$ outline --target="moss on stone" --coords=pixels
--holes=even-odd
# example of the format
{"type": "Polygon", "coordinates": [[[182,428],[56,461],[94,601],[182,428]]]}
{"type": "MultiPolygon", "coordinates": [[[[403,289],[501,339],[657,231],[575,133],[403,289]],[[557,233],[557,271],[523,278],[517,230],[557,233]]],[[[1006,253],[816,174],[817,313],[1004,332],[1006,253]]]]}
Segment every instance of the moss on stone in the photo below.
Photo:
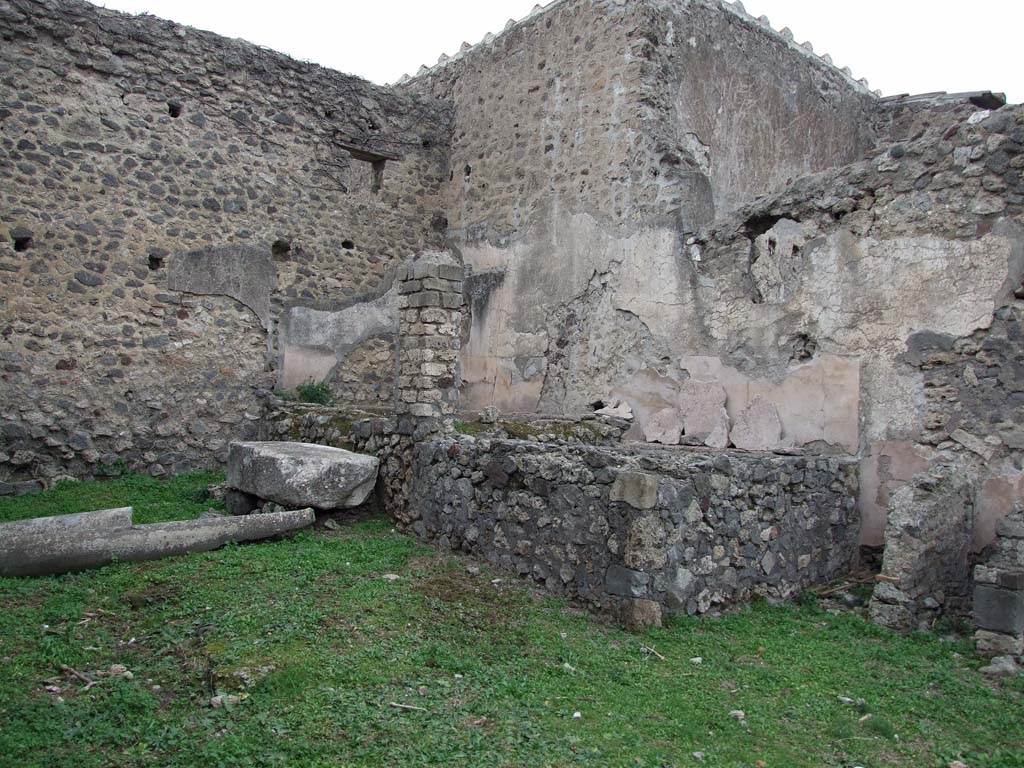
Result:
{"type": "Polygon", "coordinates": [[[553,421],[540,424],[503,421],[497,423],[512,439],[536,439],[543,435],[548,435],[558,439],[570,440],[574,438],[586,442],[600,442],[604,440],[604,436],[594,424],[586,422],[564,421],[553,421]]]}
{"type": "Polygon", "coordinates": [[[530,424],[506,421],[501,421],[496,423],[513,439],[526,440],[537,437],[546,432],[530,424]]]}
{"type": "Polygon", "coordinates": [[[349,435],[351,434],[353,427],[352,421],[345,417],[338,416],[333,418],[328,422],[328,426],[332,429],[344,434],[349,435]]]}
{"type": "Polygon", "coordinates": [[[474,436],[484,435],[502,431],[511,439],[522,440],[536,440],[544,436],[567,440],[575,438],[587,443],[599,443],[604,441],[606,437],[595,424],[589,422],[557,421],[544,422],[540,424],[505,420],[489,424],[477,421],[469,422],[456,422],[454,428],[457,433],[474,436]]]}

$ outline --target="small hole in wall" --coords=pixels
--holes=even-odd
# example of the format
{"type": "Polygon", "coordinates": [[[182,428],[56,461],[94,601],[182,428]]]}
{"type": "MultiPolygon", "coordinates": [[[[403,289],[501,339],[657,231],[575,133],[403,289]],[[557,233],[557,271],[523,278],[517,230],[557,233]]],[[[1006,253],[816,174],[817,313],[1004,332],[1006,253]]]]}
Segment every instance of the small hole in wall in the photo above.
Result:
{"type": "Polygon", "coordinates": [[[601,410],[606,407],[605,401],[600,400],[596,400],[590,404],[592,410],[596,411],[601,410]]]}
{"type": "Polygon", "coordinates": [[[183,109],[183,103],[176,101],[171,101],[167,103],[168,110],[168,114],[173,118],[177,118],[181,116],[183,109]]]}
{"type": "Polygon", "coordinates": [[[421,144],[423,148],[430,148],[434,145],[431,139],[427,138],[422,140],[421,144]]]}
{"type": "MultiPolygon", "coordinates": [[[[766,214],[761,215],[756,215],[748,218],[744,225],[745,233],[748,238],[752,240],[766,233],[774,227],[783,217],[766,214]]],[[[791,217],[796,220],[795,216],[791,217]]]]}
{"type": "Polygon", "coordinates": [[[817,341],[807,334],[801,333],[794,336],[790,341],[791,357],[791,362],[798,363],[804,362],[814,358],[817,351],[817,341]]]}
{"type": "Polygon", "coordinates": [[[162,268],[164,263],[164,257],[157,254],[150,254],[148,258],[148,268],[152,271],[156,271],[162,268]]]}
{"type": "Polygon", "coordinates": [[[472,172],[472,167],[470,164],[466,164],[464,170],[464,175],[466,178],[470,177],[470,176],[472,172]]]}
{"type": "Polygon", "coordinates": [[[33,246],[33,240],[31,236],[27,236],[13,237],[13,247],[16,252],[24,252],[33,246]]]}
{"type": "Polygon", "coordinates": [[[273,242],[271,248],[273,257],[278,260],[286,259],[291,249],[291,245],[288,240],[278,239],[273,242]]]}
{"type": "Polygon", "coordinates": [[[344,240],[341,244],[343,249],[348,250],[354,250],[355,246],[354,242],[350,240],[344,240]]]}

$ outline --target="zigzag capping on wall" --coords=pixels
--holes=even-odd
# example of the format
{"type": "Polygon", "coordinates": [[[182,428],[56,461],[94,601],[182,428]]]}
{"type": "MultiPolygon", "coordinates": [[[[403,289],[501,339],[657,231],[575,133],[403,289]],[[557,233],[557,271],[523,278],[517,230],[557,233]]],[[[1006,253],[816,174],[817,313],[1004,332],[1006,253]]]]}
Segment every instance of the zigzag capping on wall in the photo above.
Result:
{"type": "MultiPolygon", "coordinates": [[[[772,27],[766,15],[756,19],[748,13],[740,0],[731,3],[724,0],[697,0],[707,4],[714,5],[736,16],[746,23],[755,27],[781,41],[819,66],[824,66],[841,75],[856,91],[881,98],[882,92],[878,90],[872,92],[866,79],[855,79],[848,67],[837,67],[828,53],[820,55],[816,54],[810,42],[796,43],[792,31],[787,27],[777,30],[772,27]]],[[[545,6],[536,5],[529,14],[519,20],[509,19],[502,31],[497,34],[488,32],[481,41],[474,46],[464,41],[459,51],[450,56],[442,54],[435,65],[429,67],[422,65],[415,76],[404,75],[393,85],[401,85],[412,80],[441,70],[450,63],[458,61],[470,53],[489,47],[499,38],[514,29],[536,19],[569,0],[553,0],[545,6]]],[[[616,0],[620,5],[628,0],[616,0]]]]}

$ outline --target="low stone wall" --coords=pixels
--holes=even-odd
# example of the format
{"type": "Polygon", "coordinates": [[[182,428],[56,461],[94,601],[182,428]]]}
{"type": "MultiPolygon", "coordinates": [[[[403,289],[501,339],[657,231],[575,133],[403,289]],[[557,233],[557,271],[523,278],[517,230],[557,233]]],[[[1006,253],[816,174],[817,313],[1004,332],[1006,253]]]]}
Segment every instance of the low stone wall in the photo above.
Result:
{"type": "Polygon", "coordinates": [[[628,623],[657,622],[662,612],[697,614],[756,595],[783,598],[842,575],[849,567],[857,547],[859,516],[855,506],[856,462],[835,457],[791,456],[693,450],[542,444],[459,435],[418,444],[414,450],[410,517],[412,531],[443,546],[469,551],[507,569],[534,578],[555,593],[572,595],[603,609],[622,611],[628,623]]]}
{"type": "MultiPolygon", "coordinates": [[[[397,419],[384,409],[354,407],[346,403],[326,405],[299,402],[272,395],[264,398],[257,439],[306,442],[351,449],[358,444],[362,446],[373,433],[382,433],[384,421],[394,422],[390,431],[397,431],[397,419]]],[[[458,433],[480,438],[510,439],[541,443],[587,444],[612,446],[620,444],[630,422],[619,419],[589,415],[578,418],[541,416],[534,414],[501,414],[485,421],[476,414],[459,414],[452,427],[458,433]]]]}
{"type": "Polygon", "coordinates": [[[353,450],[365,448],[365,442],[370,436],[367,431],[372,422],[383,421],[382,415],[374,412],[340,405],[325,405],[297,402],[273,396],[264,399],[258,430],[258,439],[268,441],[288,441],[312,443],[353,450]]]}
{"type": "Polygon", "coordinates": [[[457,432],[476,437],[519,440],[542,443],[580,443],[594,445],[618,445],[631,424],[628,420],[594,414],[589,414],[577,417],[556,417],[534,414],[493,414],[485,411],[478,414],[468,413],[461,414],[463,420],[455,421],[454,428],[457,432]]]}

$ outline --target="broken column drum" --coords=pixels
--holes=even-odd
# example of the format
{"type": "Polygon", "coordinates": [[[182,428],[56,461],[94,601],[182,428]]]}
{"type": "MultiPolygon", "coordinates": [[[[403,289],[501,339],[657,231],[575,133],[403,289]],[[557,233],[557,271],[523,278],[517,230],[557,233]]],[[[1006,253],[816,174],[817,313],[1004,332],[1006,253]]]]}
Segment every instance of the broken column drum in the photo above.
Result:
{"type": "Polygon", "coordinates": [[[311,508],[242,517],[214,516],[197,519],[133,526],[131,507],[13,522],[0,525],[0,576],[31,576],[59,574],[106,566],[115,562],[141,562],[172,556],[214,550],[230,542],[239,543],[265,539],[306,528],[315,522],[315,514],[311,508]]]}

